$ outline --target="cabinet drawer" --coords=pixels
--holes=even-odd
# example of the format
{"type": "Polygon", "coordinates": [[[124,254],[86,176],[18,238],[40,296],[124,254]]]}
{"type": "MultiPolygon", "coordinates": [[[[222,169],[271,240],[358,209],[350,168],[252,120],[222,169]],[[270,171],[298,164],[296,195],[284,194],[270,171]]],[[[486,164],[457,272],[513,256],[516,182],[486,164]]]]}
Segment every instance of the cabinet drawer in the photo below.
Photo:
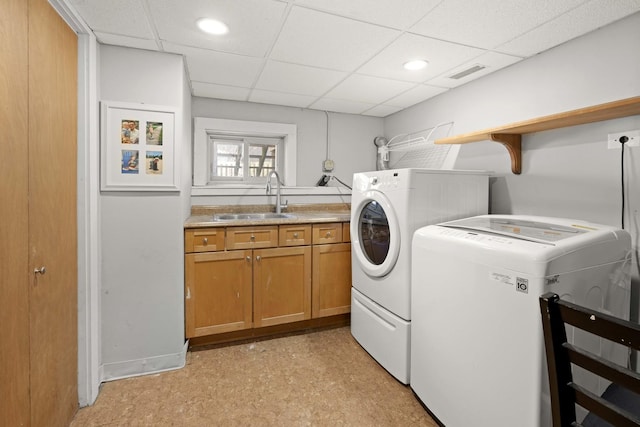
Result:
{"type": "Polygon", "coordinates": [[[310,245],[311,241],[311,225],[288,225],[279,227],[279,246],[291,246],[310,245]]]}
{"type": "Polygon", "coordinates": [[[326,223],[324,224],[314,224],[312,230],[312,240],[313,244],[317,244],[342,243],[342,234],[343,228],[342,223],[326,223]]]}
{"type": "Polygon", "coordinates": [[[189,253],[196,252],[211,252],[224,250],[225,234],[224,228],[213,228],[209,229],[197,229],[185,231],[185,252],[189,253]]]}
{"type": "Polygon", "coordinates": [[[278,245],[278,226],[258,226],[256,227],[231,227],[227,228],[227,244],[226,248],[229,250],[240,249],[249,249],[275,247],[278,245]]]}
{"type": "Polygon", "coordinates": [[[350,235],[350,223],[343,223],[342,227],[343,227],[343,237],[342,241],[346,243],[351,242],[350,235]]]}

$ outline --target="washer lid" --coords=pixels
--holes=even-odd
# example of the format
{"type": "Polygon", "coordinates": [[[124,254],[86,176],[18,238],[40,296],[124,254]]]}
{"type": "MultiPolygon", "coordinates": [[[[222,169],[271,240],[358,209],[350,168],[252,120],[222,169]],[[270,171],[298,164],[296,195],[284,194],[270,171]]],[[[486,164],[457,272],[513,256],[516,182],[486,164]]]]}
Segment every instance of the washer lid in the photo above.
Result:
{"type": "Polygon", "coordinates": [[[487,232],[513,238],[551,245],[555,245],[555,243],[566,239],[575,237],[590,231],[588,228],[579,228],[575,225],[571,226],[535,220],[528,220],[520,218],[511,218],[503,216],[478,216],[449,222],[441,224],[442,226],[487,232]]]}

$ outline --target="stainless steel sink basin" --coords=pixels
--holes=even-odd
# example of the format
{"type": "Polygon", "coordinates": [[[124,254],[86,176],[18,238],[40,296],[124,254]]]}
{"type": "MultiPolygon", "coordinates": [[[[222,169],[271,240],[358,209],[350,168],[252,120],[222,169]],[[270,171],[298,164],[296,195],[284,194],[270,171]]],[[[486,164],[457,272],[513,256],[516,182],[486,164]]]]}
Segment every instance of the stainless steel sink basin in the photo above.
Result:
{"type": "Polygon", "coordinates": [[[290,214],[282,213],[241,213],[237,214],[216,214],[212,217],[214,221],[222,221],[245,220],[259,220],[278,219],[295,218],[295,216],[290,214]]]}

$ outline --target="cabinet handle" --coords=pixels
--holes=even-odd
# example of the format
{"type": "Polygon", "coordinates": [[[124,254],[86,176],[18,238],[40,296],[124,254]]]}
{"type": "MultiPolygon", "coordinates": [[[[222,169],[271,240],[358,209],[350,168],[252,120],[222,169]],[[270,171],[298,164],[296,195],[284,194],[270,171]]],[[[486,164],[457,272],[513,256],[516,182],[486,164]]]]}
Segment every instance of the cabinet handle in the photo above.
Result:
{"type": "Polygon", "coordinates": [[[34,271],[35,274],[39,274],[44,275],[46,273],[46,269],[45,266],[43,266],[39,268],[35,268],[34,271]]]}
{"type": "Polygon", "coordinates": [[[208,245],[208,239],[209,238],[205,237],[203,239],[203,245],[206,246],[208,245]]]}
{"type": "Polygon", "coordinates": [[[187,292],[185,298],[185,299],[189,300],[187,299],[191,299],[190,290],[190,289],[191,288],[187,287],[187,292]]]}
{"type": "Polygon", "coordinates": [[[261,256],[256,256],[256,260],[259,261],[261,260],[261,256]]]}
{"type": "Polygon", "coordinates": [[[255,241],[255,236],[253,235],[251,235],[250,238],[251,241],[255,241]]]}
{"type": "Polygon", "coordinates": [[[298,238],[298,234],[296,231],[293,235],[293,238],[296,239],[298,238]]]}
{"type": "Polygon", "coordinates": [[[331,236],[331,232],[327,232],[326,234],[326,238],[330,238],[331,236]]]}
{"type": "Polygon", "coordinates": [[[251,262],[251,257],[250,256],[246,256],[246,260],[247,262],[251,262]]]}

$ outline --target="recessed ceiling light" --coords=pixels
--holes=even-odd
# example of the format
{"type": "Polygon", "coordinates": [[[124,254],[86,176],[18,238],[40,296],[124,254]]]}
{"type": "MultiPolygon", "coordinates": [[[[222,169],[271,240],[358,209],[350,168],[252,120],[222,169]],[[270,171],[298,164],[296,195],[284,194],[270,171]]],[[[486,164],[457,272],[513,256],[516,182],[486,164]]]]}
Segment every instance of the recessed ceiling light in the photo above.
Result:
{"type": "Polygon", "coordinates": [[[214,19],[208,18],[202,18],[197,21],[197,26],[204,32],[211,34],[218,35],[222,35],[227,33],[228,29],[227,25],[220,21],[214,19]]]}
{"type": "Polygon", "coordinates": [[[412,60],[407,62],[403,65],[405,69],[410,70],[419,70],[424,68],[428,65],[428,61],[420,59],[418,60],[412,60]]]}

